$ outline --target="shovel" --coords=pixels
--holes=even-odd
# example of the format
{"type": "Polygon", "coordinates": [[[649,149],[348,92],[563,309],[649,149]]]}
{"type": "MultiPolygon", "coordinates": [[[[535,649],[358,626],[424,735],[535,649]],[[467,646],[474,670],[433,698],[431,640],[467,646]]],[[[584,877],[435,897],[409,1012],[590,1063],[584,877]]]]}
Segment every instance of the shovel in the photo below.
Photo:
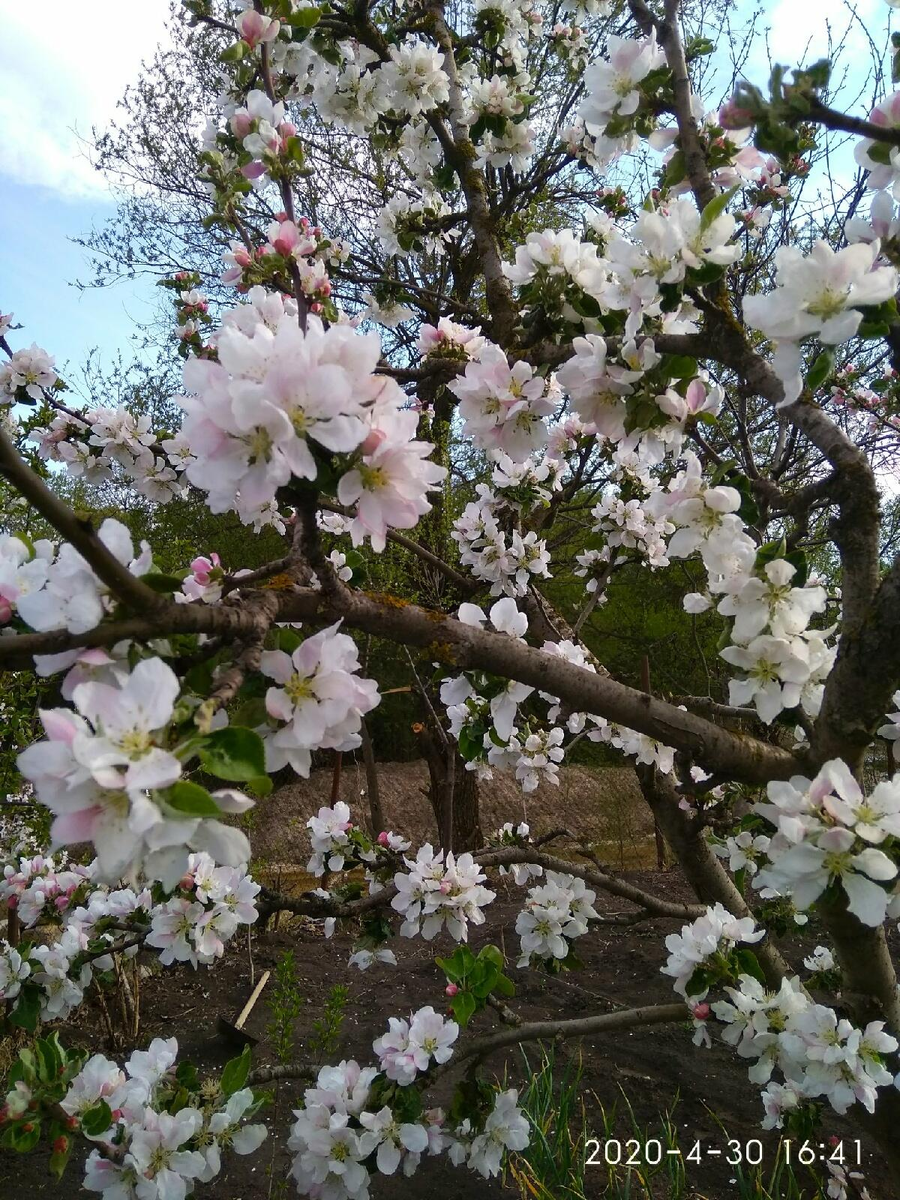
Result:
{"type": "Polygon", "coordinates": [[[253,990],[248,1000],[234,1021],[231,1022],[220,1016],[217,1023],[217,1029],[220,1035],[233,1042],[242,1045],[255,1045],[259,1039],[245,1030],[245,1024],[270,976],[270,971],[266,970],[261,976],[253,990]]]}

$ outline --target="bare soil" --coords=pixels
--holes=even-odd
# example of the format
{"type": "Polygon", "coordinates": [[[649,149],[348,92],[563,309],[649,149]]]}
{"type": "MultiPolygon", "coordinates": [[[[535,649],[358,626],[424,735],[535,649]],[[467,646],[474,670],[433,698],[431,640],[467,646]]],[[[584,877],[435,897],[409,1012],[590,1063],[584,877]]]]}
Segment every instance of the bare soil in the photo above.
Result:
{"type": "MultiPolygon", "coordinates": [[[[558,1048],[558,1061],[579,1053],[583,1056],[583,1096],[590,1130],[602,1136],[601,1107],[624,1109],[623,1092],[649,1137],[659,1133],[660,1114],[672,1114],[685,1154],[695,1140],[725,1152],[728,1138],[763,1137],[767,1163],[774,1163],[775,1139],[760,1133],[758,1089],[748,1082],[743,1063],[721,1043],[708,1050],[693,1048],[687,1027],[674,1026],[590,1039],[558,1048]]],[[[433,943],[395,941],[399,967],[377,967],[364,974],[346,966],[353,934],[346,929],[327,942],[312,923],[297,918],[253,937],[254,972],[273,967],[286,950],[294,949],[299,986],[307,1002],[296,1028],[299,1059],[331,986],[341,982],[351,989],[339,1048],[330,1061],[349,1056],[370,1063],[372,1040],[385,1029],[388,1016],[442,1001],[442,980],[431,958],[451,948],[442,938],[433,943]]],[[[585,970],[559,976],[516,970],[517,995],[513,1005],[526,1021],[611,1011],[617,1006],[670,1001],[673,994],[659,969],[664,957],[662,939],[677,923],[663,921],[599,929],[578,946],[585,970]]],[[[251,989],[251,963],[242,937],[215,969],[168,968],[145,980],[141,1045],[155,1036],[178,1036],[182,1056],[206,1070],[221,1067],[234,1052],[216,1033],[216,1016],[234,1017],[251,989]]],[[[197,1190],[197,1200],[266,1200],[294,1195],[285,1142],[304,1084],[285,1080],[277,1086],[275,1104],[264,1113],[271,1134],[260,1153],[247,1159],[229,1155],[218,1180],[197,1190]]],[[[519,1193],[511,1181],[485,1181],[442,1160],[427,1160],[414,1178],[378,1179],[373,1188],[373,1200],[512,1200],[519,1193]]],[[[79,1164],[73,1161],[61,1186],[51,1181],[38,1154],[21,1159],[7,1154],[0,1159],[0,1200],[81,1196],[79,1164]]],[[[710,1155],[701,1166],[689,1166],[686,1200],[718,1200],[739,1195],[732,1167],[710,1155]]],[[[509,936],[522,893],[502,883],[486,924],[473,932],[473,947],[509,936]]],[[[660,894],[688,899],[688,889],[676,869],[663,872],[630,872],[627,877],[660,894]]],[[[249,1027],[260,1039],[254,1055],[255,1066],[273,1062],[265,1030],[271,1015],[267,992],[253,1013],[249,1027]]],[[[96,1015],[88,1011],[64,1033],[68,1041],[106,1050],[96,1015]]],[[[873,1200],[889,1200],[892,1194],[870,1145],[864,1140],[864,1169],[873,1200]]],[[[489,1061],[489,1071],[519,1087],[527,1075],[520,1052],[489,1061]]],[[[629,1194],[608,1190],[604,1167],[589,1172],[588,1198],[629,1194]]],[[[829,1115],[823,1133],[857,1138],[857,1127],[829,1115]]],[[[597,905],[609,914],[628,908],[622,901],[601,895],[597,905]]],[[[496,1027],[493,1012],[476,1018],[474,1034],[496,1027]]],[[[448,1075],[435,1100],[446,1103],[454,1081],[448,1075]]],[[[654,1200],[670,1196],[660,1181],[653,1185],[654,1200]]],[[[642,1200],[646,1193],[632,1181],[631,1200],[642,1200]]],[[[633,1136],[624,1118],[617,1127],[621,1138],[633,1136]]],[[[538,1061],[538,1048],[530,1047],[530,1060],[538,1061]]],[[[808,945],[815,945],[815,930],[809,930],[808,945]]],[[[808,1200],[822,1194],[813,1189],[805,1193],[808,1200]]],[[[504,947],[514,957],[516,944],[504,947]]]]}

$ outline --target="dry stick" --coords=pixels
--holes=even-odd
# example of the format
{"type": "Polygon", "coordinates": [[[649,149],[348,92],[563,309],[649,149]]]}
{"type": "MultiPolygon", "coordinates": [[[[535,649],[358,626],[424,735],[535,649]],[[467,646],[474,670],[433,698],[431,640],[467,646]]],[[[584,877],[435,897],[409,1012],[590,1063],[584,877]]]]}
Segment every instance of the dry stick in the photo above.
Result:
{"type": "Polygon", "coordinates": [[[482,867],[503,866],[515,863],[527,863],[542,866],[548,870],[575,876],[611,894],[630,901],[656,916],[692,921],[705,913],[705,906],[664,900],[624,880],[618,879],[594,867],[589,867],[535,850],[530,847],[504,847],[497,850],[480,852],[475,855],[476,862],[482,867]]]}
{"type": "MultiPolygon", "coordinates": [[[[434,1081],[470,1059],[480,1061],[497,1051],[527,1041],[564,1039],[687,1020],[690,1015],[687,1005],[682,1002],[639,1007],[577,1019],[523,1023],[474,1041],[446,1063],[439,1066],[430,1073],[430,1081],[434,1081]]],[[[295,1063],[254,1070],[248,1078],[248,1084],[253,1085],[288,1078],[313,1079],[318,1075],[315,1067],[305,1063],[295,1063]]]]}

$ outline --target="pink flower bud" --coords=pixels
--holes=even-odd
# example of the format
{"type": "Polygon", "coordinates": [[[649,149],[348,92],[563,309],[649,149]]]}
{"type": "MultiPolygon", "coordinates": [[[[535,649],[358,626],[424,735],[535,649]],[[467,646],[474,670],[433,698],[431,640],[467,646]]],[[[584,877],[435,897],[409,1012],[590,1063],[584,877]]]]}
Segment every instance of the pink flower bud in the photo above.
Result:
{"type": "Polygon", "coordinates": [[[277,37],[280,27],[279,22],[253,10],[248,10],[243,13],[239,19],[238,24],[239,31],[243,39],[252,49],[261,42],[271,42],[277,37]]]}
{"type": "Polygon", "coordinates": [[[445,994],[450,997],[455,997],[458,993],[459,989],[457,985],[453,983],[449,983],[445,989],[445,994]]]}
{"type": "Polygon", "coordinates": [[[383,831],[378,834],[377,840],[378,844],[387,847],[389,844],[388,832],[383,831]]]}
{"type": "Polygon", "coordinates": [[[12,607],[9,601],[4,597],[0,595],[0,624],[4,624],[10,621],[12,617],[12,607]]]}
{"type": "Polygon", "coordinates": [[[363,455],[369,456],[375,453],[378,448],[386,438],[386,433],[379,429],[372,429],[363,442],[360,448],[363,455]]]}
{"type": "Polygon", "coordinates": [[[237,112],[231,119],[230,123],[232,131],[236,137],[242,140],[250,134],[252,127],[252,119],[248,113],[244,112],[237,112]]]}
{"type": "Polygon", "coordinates": [[[695,1019],[703,1021],[708,1019],[711,1010],[709,1004],[704,1002],[702,1002],[695,1005],[692,1010],[692,1013],[695,1019]]]}

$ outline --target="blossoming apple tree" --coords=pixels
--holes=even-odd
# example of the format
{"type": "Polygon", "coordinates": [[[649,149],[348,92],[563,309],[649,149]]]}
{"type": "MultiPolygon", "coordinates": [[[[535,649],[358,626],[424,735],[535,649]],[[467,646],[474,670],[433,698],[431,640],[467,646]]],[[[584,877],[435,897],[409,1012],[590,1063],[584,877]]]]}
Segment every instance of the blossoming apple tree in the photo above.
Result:
{"type": "MultiPolygon", "coordinates": [[[[17,344],[18,326],[2,317],[0,472],[50,536],[9,528],[0,543],[0,666],[50,680],[56,700],[39,712],[44,736],[20,755],[19,770],[52,817],[51,849],[93,843],[94,862],[11,855],[1,888],[16,917],[0,959],[0,991],[12,1022],[32,1031],[69,1016],[99,973],[142,950],[170,963],[214,964],[237,929],[280,907],[359,930],[356,966],[392,966],[409,938],[457,946],[437,959],[435,1002],[373,1031],[372,1062],[343,1061],[312,1076],[289,1141],[300,1195],[365,1198],[373,1175],[428,1169],[422,1159],[443,1153],[488,1177],[530,1137],[515,1088],[497,1092],[475,1068],[492,1053],[522,1041],[690,1020],[699,1052],[714,1034],[749,1062],[765,1128],[806,1131],[825,1105],[858,1119],[897,1174],[899,1000],[884,926],[900,917],[900,781],[875,745],[900,738],[900,565],[882,551],[881,492],[898,460],[894,358],[900,345],[897,230],[891,201],[900,181],[898,93],[860,117],[831,106],[828,63],[773,73],[768,92],[744,82],[721,108],[703,96],[701,65],[715,47],[677,2],[573,3],[565,11],[521,0],[339,6],[302,0],[184,1],[190,22],[216,40],[224,82],[198,158],[208,226],[229,234],[222,283],[237,292],[219,311],[191,271],[170,278],[184,375],[180,427],[166,430],[125,407],[73,405],[46,349],[17,344]],[[478,779],[510,771],[526,793],[549,781],[579,739],[605,743],[635,762],[644,796],[699,902],[680,904],[551,852],[550,840],[510,823],[478,850],[413,845],[400,832],[367,828],[339,801],[308,822],[317,892],[291,899],[262,890],[246,873],[252,849],[234,816],[263,803],[277,769],[309,775],[314,752],[353,750],[381,694],[360,660],[359,634],[405,648],[439,734],[478,779]],[[651,575],[678,560],[693,568],[685,611],[716,614],[728,693],[660,699],[615,680],[588,644],[586,622],[623,566],[651,575]],[[659,955],[677,999],[575,1020],[523,1024],[509,1006],[516,971],[574,967],[574,943],[597,926],[599,889],[629,901],[649,919],[684,922],[659,955]],[[116,518],[93,523],[53,489],[63,469],[89,487],[114,478],[157,506],[189,491],[215,512],[283,536],[284,555],[251,571],[202,545],[178,573],[163,572],[116,518]],[[325,134],[345,145],[344,166],[378,160],[387,197],[339,236],[298,209],[325,134]],[[789,206],[833,133],[851,138],[860,175],[845,210],[797,230],[789,206]],[[360,571],[391,543],[444,577],[453,602],[440,612],[359,588],[360,571]],[[494,946],[469,950],[468,929],[484,923],[496,870],[523,889],[515,965],[494,946]],[[480,481],[455,508],[447,427],[480,466],[480,481]],[[787,933],[814,908],[827,940],[798,970],[787,933]],[[605,184],[631,160],[654,164],[655,185],[636,195],[605,184]],[[446,1113],[428,1101],[433,1082],[462,1062],[471,1067],[446,1113]],[[553,577],[571,572],[584,586],[575,613],[551,600],[553,577]],[[442,545],[421,536],[438,509],[452,524],[442,545]],[[816,574],[810,550],[832,549],[840,572],[816,574]],[[57,941],[30,941],[38,922],[61,927],[57,941]],[[470,1036],[496,1018],[508,1027],[470,1036]]],[[[13,1068],[3,1112],[5,1146],[24,1152],[48,1138],[60,1174],[77,1137],[90,1143],[84,1186],[112,1197],[177,1198],[218,1174],[223,1152],[254,1153],[266,1135],[254,1086],[276,1076],[241,1059],[203,1083],[169,1039],[118,1063],[67,1046],[64,1031],[47,1031],[13,1068]]]]}

